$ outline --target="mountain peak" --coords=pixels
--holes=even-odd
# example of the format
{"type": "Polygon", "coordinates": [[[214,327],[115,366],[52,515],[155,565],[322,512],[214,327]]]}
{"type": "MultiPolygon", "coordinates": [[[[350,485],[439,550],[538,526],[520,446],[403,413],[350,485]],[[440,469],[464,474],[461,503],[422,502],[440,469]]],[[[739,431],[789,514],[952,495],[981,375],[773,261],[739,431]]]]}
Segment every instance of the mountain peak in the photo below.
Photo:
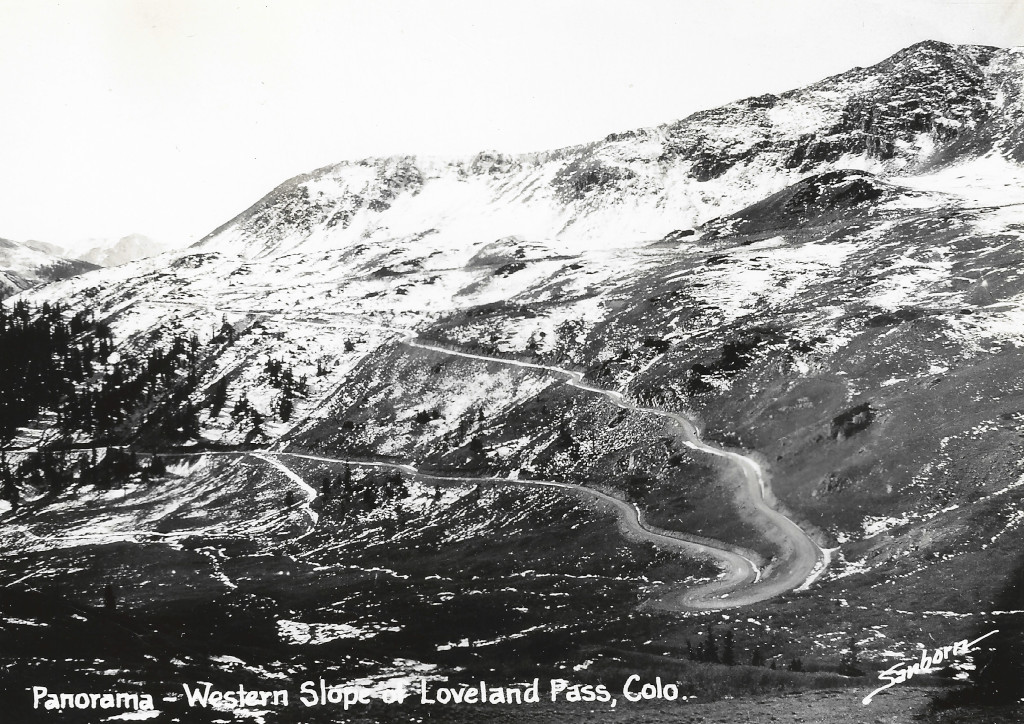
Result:
{"type": "Polygon", "coordinates": [[[598,142],[550,151],[515,155],[487,150],[470,157],[450,160],[403,156],[339,163],[290,180],[195,245],[200,248],[254,257],[312,249],[331,249],[432,233],[461,248],[513,235],[529,240],[558,241],[571,248],[663,237],[674,229],[692,227],[735,212],[810,175],[851,168],[886,176],[921,172],[958,159],[979,157],[993,150],[1011,159],[1024,153],[1016,112],[1021,108],[1020,57],[1007,50],[923,40],[869,67],[855,69],[782,94],[765,93],[701,112],[667,125],[610,134],[598,142]]]}
{"type": "Polygon", "coordinates": [[[168,250],[168,246],[139,233],[133,233],[121,237],[115,240],[90,239],[80,244],[77,248],[66,250],[65,255],[69,257],[86,261],[102,266],[116,266],[132,261],[161,253],[168,250]]]}
{"type": "Polygon", "coordinates": [[[19,242],[0,238],[0,293],[5,294],[16,293],[22,290],[51,281],[65,279],[97,268],[96,265],[84,260],[70,259],[62,255],[60,247],[44,242],[37,241],[19,242]]]}
{"type": "Polygon", "coordinates": [[[977,59],[981,57],[989,57],[1002,49],[996,46],[969,44],[957,44],[931,39],[926,39],[913,44],[895,53],[891,58],[912,58],[927,54],[940,55],[952,55],[963,54],[977,59]]]}

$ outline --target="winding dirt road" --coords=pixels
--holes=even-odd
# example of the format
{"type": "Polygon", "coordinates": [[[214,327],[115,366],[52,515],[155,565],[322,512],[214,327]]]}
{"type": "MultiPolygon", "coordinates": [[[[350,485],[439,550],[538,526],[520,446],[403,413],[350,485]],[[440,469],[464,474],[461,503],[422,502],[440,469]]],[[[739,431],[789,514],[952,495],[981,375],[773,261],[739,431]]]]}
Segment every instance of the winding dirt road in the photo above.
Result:
{"type": "Polygon", "coordinates": [[[524,480],[501,477],[443,475],[421,471],[409,464],[338,458],[294,452],[260,452],[256,457],[268,462],[271,455],[316,461],[399,470],[425,482],[464,484],[484,484],[498,486],[541,487],[554,488],[584,493],[615,509],[627,534],[636,539],[653,543],[659,547],[673,549],[698,560],[711,559],[723,569],[723,574],[713,581],[692,590],[705,592],[705,598],[677,602],[670,607],[692,610],[704,610],[742,605],[748,601],[736,602],[723,596],[757,580],[760,573],[753,561],[739,553],[697,541],[678,533],[657,529],[646,522],[642,512],[636,505],[585,485],[543,480],[524,480]]]}
{"type": "MultiPolygon", "coordinates": [[[[698,559],[710,559],[723,571],[722,575],[708,583],[665,596],[658,603],[661,607],[679,610],[717,610],[747,605],[771,598],[791,590],[804,590],[822,575],[829,565],[829,552],[823,550],[794,522],[772,506],[774,499],[761,466],[747,455],[710,445],[702,440],[694,423],[681,414],[639,405],[617,391],[604,389],[585,383],[581,373],[552,366],[466,352],[420,341],[413,330],[381,324],[373,324],[377,328],[399,335],[401,344],[441,354],[535,370],[564,378],[570,386],[605,397],[618,407],[661,417],[670,422],[685,445],[693,450],[727,459],[740,468],[743,477],[744,493],[763,532],[774,532],[773,540],[782,542],[778,556],[762,569],[741,550],[721,542],[654,528],[645,521],[642,513],[635,505],[585,485],[545,481],[498,478],[442,476],[422,473],[410,465],[362,460],[348,460],[268,450],[260,452],[265,462],[275,464],[272,456],[287,456],[365,466],[398,469],[423,479],[463,483],[553,487],[579,491],[597,498],[618,510],[623,527],[636,538],[649,541],[661,547],[673,548],[698,559]]],[[[315,492],[304,481],[301,485],[310,503],[315,492]]],[[[266,316],[270,310],[237,310],[266,316]]]]}
{"type": "Polygon", "coordinates": [[[689,610],[714,610],[746,605],[771,598],[787,591],[809,587],[826,569],[830,558],[797,524],[770,505],[772,498],[761,466],[749,456],[715,447],[701,440],[693,422],[681,414],[639,405],[617,391],[604,389],[587,384],[579,372],[540,364],[480,355],[429,344],[408,335],[402,342],[411,347],[464,358],[537,370],[565,378],[570,386],[605,397],[618,407],[662,417],[672,423],[686,446],[694,450],[727,459],[739,467],[743,475],[745,492],[763,526],[777,529],[786,542],[778,558],[762,570],[749,558],[718,542],[700,542],[666,531],[655,530],[644,522],[642,514],[636,506],[586,486],[544,481],[521,481],[525,483],[583,490],[616,507],[623,515],[623,524],[635,535],[660,545],[681,549],[691,555],[710,557],[724,570],[724,575],[710,583],[668,596],[660,602],[667,607],[689,610]]]}

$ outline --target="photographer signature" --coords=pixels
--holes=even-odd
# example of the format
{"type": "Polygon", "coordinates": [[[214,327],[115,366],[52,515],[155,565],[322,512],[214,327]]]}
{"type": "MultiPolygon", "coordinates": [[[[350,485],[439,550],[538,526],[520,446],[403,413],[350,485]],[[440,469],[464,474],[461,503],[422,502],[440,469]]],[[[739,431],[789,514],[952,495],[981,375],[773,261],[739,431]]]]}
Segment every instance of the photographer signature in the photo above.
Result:
{"type": "Polygon", "coordinates": [[[939,669],[945,668],[945,662],[954,657],[966,655],[972,651],[974,646],[981,641],[997,633],[999,630],[994,630],[972,641],[962,640],[950,645],[935,649],[934,654],[929,655],[928,649],[922,650],[920,661],[908,666],[901,663],[879,673],[878,679],[889,682],[864,697],[861,704],[868,705],[875,695],[900,683],[907,681],[914,676],[932,672],[939,669]]]}

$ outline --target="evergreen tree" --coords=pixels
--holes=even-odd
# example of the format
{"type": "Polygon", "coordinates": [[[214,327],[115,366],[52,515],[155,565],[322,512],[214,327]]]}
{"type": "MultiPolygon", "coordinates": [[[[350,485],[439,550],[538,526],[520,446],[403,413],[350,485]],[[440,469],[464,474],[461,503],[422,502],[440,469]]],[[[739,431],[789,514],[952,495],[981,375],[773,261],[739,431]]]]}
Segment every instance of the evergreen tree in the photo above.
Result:
{"type": "Polygon", "coordinates": [[[346,498],[350,497],[352,490],[352,473],[351,466],[346,462],[342,476],[342,484],[345,495],[346,498]]]}
{"type": "Polygon", "coordinates": [[[227,400],[228,394],[228,382],[226,377],[220,379],[213,385],[210,396],[210,402],[209,406],[213,417],[219,414],[227,400]]]}
{"type": "Polygon", "coordinates": [[[857,643],[855,635],[851,635],[848,642],[848,647],[841,659],[839,669],[839,673],[846,676],[859,676],[864,673],[860,668],[859,653],[860,649],[857,643]]]}
{"type": "Polygon", "coordinates": [[[284,423],[291,419],[294,409],[294,404],[290,396],[283,394],[280,399],[278,405],[278,410],[280,418],[284,423]]]}
{"type": "Polygon", "coordinates": [[[14,511],[18,509],[20,501],[20,494],[15,481],[15,477],[10,469],[5,455],[0,463],[0,498],[8,502],[14,511]]]}
{"type": "Polygon", "coordinates": [[[90,471],[89,456],[84,452],[79,454],[75,467],[77,471],[79,483],[83,484],[87,482],[90,476],[90,471]]]}
{"type": "Polygon", "coordinates": [[[104,608],[109,611],[112,611],[116,609],[117,602],[114,588],[112,584],[108,582],[105,584],[103,593],[104,603],[104,608]]]}
{"type": "Polygon", "coordinates": [[[247,394],[243,393],[236,402],[233,408],[231,415],[234,420],[238,421],[250,415],[252,411],[252,409],[248,400],[247,394]]]}
{"type": "Polygon", "coordinates": [[[264,437],[265,433],[263,427],[264,419],[263,415],[254,409],[250,409],[250,417],[252,425],[250,432],[247,436],[247,440],[251,440],[260,437],[264,437]]]}
{"type": "Polygon", "coordinates": [[[149,471],[151,475],[159,477],[167,474],[167,468],[164,459],[158,455],[153,455],[150,459],[149,471]]]}
{"type": "Polygon", "coordinates": [[[710,663],[718,663],[720,662],[717,643],[713,630],[709,629],[703,648],[703,660],[710,663]]]}
{"type": "Polygon", "coordinates": [[[723,646],[722,663],[733,667],[736,663],[734,647],[734,632],[732,628],[729,628],[724,635],[723,646]]]}
{"type": "Polygon", "coordinates": [[[557,444],[561,447],[566,448],[572,447],[575,443],[571,433],[567,425],[564,422],[560,424],[559,433],[557,440],[557,444]]]}
{"type": "Polygon", "coordinates": [[[386,499],[396,499],[404,497],[409,493],[402,477],[401,473],[396,470],[391,472],[385,477],[383,489],[386,499]]]}
{"type": "Polygon", "coordinates": [[[228,321],[225,314],[222,318],[222,323],[217,333],[214,337],[214,341],[219,342],[226,342],[231,345],[235,340],[236,333],[234,328],[228,321]]]}

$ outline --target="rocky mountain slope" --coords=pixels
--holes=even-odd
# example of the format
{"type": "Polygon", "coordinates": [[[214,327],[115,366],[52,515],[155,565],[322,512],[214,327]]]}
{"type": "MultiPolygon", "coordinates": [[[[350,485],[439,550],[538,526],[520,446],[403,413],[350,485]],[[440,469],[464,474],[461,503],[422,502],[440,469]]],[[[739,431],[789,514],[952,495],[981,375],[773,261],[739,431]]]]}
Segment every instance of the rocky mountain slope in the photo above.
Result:
{"type": "Polygon", "coordinates": [[[994,151],[1004,157],[1021,160],[1022,76],[1024,56],[1019,49],[1000,49],[926,42],[911,47],[872,67],[858,68],[798,90],[746,99],[662,126],[615,134],[595,143],[543,153],[513,156],[489,151],[467,159],[386,158],[340,163],[291,180],[199,243],[195,248],[255,257],[414,239],[430,233],[433,247],[464,249],[508,236],[563,245],[576,250],[635,245],[740,209],[816,171],[857,168],[887,175],[921,173],[935,165],[994,151]]]}

